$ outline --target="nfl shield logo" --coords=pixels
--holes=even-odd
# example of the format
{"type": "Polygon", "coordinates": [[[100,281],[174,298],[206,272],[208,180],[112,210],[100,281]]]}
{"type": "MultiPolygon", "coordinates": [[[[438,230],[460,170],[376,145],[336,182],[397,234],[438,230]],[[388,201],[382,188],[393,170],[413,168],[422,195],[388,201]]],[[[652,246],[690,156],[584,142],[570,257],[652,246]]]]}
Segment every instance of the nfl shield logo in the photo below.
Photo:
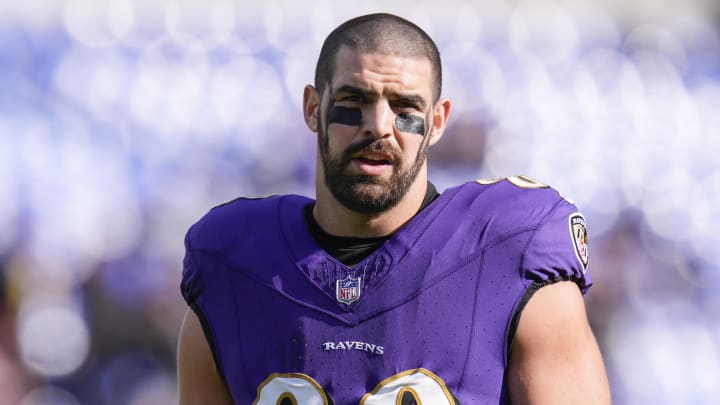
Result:
{"type": "Polygon", "coordinates": [[[349,275],[344,279],[336,281],[336,298],[338,302],[343,303],[347,305],[351,304],[359,299],[361,292],[361,277],[353,278],[349,275]]]}

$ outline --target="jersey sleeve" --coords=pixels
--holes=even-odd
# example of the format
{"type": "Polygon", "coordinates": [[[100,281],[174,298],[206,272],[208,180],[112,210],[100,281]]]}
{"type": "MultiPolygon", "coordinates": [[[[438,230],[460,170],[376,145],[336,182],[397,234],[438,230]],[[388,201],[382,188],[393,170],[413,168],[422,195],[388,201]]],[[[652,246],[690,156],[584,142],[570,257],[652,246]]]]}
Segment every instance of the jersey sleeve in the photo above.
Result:
{"type": "Polygon", "coordinates": [[[222,320],[222,314],[211,310],[218,307],[218,301],[222,302],[228,295],[222,287],[222,280],[218,280],[217,268],[211,258],[213,250],[207,250],[208,238],[211,245],[215,241],[210,238],[200,236],[204,233],[197,229],[208,226],[201,220],[190,228],[185,237],[185,252],[180,290],[183,297],[187,304],[197,316],[202,326],[203,332],[210,348],[215,365],[222,380],[226,383],[226,378],[223,366],[223,359],[218,348],[218,328],[223,324],[217,320],[222,320]]]}
{"type": "Polygon", "coordinates": [[[531,237],[523,258],[522,271],[525,279],[541,285],[557,281],[566,280],[574,280],[585,294],[592,284],[591,277],[587,274],[588,256],[588,249],[587,232],[584,218],[575,206],[563,200],[538,226],[531,237]]]}
{"type": "Polygon", "coordinates": [[[223,290],[222,265],[217,259],[226,249],[227,240],[238,239],[234,232],[240,232],[244,227],[243,219],[242,199],[236,199],[224,204],[214,207],[189,228],[184,238],[185,252],[180,290],[184,299],[191,307],[202,306],[203,293],[214,295],[223,290]]]}
{"type": "Polygon", "coordinates": [[[224,231],[222,226],[227,216],[214,207],[211,211],[190,227],[185,237],[185,255],[183,261],[183,268],[180,288],[182,296],[191,307],[202,306],[207,294],[215,295],[223,291],[222,264],[216,258],[223,250],[224,231]]]}
{"type": "Polygon", "coordinates": [[[183,261],[183,266],[181,284],[181,293],[184,299],[189,306],[193,306],[203,290],[203,283],[201,279],[202,275],[196,263],[193,250],[191,246],[191,232],[193,232],[192,226],[185,236],[185,255],[183,261]]]}

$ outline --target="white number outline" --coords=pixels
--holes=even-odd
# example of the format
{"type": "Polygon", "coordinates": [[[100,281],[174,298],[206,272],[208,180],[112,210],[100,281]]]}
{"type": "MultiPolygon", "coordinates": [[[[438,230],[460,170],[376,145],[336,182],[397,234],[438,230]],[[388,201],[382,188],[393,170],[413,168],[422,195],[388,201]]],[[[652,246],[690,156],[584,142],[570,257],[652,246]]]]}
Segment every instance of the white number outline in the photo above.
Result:
{"type": "Polygon", "coordinates": [[[312,388],[315,392],[310,391],[301,393],[302,404],[315,404],[319,404],[318,399],[322,401],[322,405],[329,405],[326,394],[322,388],[313,378],[301,373],[273,373],[266,378],[257,388],[256,400],[251,405],[261,405],[268,404],[279,405],[282,400],[288,398],[292,401],[293,405],[298,405],[297,396],[298,390],[304,388],[312,388]],[[274,399],[269,399],[262,395],[272,395],[272,392],[268,393],[268,390],[272,390],[274,386],[279,384],[284,391],[280,391],[274,399]],[[295,392],[286,390],[287,387],[295,387],[295,392]],[[315,397],[307,398],[307,395],[317,394],[319,398],[315,397]],[[309,400],[316,401],[310,403],[309,400]]]}
{"type": "MultiPolygon", "coordinates": [[[[439,376],[424,368],[416,368],[399,373],[385,379],[378,383],[371,392],[364,394],[358,405],[398,405],[406,392],[410,393],[419,405],[423,405],[423,400],[430,401],[435,405],[439,397],[447,401],[447,405],[456,405],[455,400],[447,386],[439,376]],[[389,404],[388,400],[393,403],[389,404]]],[[[257,388],[257,395],[253,405],[279,405],[283,399],[290,399],[293,405],[313,403],[318,404],[329,405],[327,395],[321,386],[310,376],[300,373],[273,373],[264,380],[257,388]],[[298,402],[298,397],[302,398],[302,402],[298,402]]]]}
{"type": "MultiPolygon", "coordinates": [[[[377,395],[382,395],[382,391],[387,388],[391,389],[388,393],[398,392],[394,396],[394,405],[400,404],[402,397],[405,392],[410,392],[415,399],[418,405],[422,405],[423,399],[417,389],[412,386],[417,386],[417,382],[412,385],[399,385],[401,380],[406,380],[415,376],[429,377],[429,379],[422,378],[419,382],[424,383],[428,382],[438,384],[428,389],[437,388],[441,390],[445,400],[447,400],[447,405],[455,405],[454,397],[444,382],[440,377],[428,370],[423,368],[418,368],[405,371],[394,375],[381,381],[371,392],[364,395],[360,401],[360,405],[383,405],[382,402],[373,401],[374,399],[381,401],[382,398],[378,399],[377,395]],[[393,383],[399,384],[393,388],[393,383]]],[[[436,405],[435,398],[431,404],[436,405]]]]}

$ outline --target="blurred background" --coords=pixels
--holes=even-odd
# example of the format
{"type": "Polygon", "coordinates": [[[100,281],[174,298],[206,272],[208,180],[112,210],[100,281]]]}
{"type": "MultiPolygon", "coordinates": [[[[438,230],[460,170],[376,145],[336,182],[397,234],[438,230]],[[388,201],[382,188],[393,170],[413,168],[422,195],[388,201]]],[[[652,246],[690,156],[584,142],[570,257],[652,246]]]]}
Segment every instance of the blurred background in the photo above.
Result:
{"type": "Polygon", "coordinates": [[[444,140],[430,152],[431,178],[440,189],[472,179],[527,174],[555,187],[582,208],[589,223],[592,276],[596,283],[587,296],[588,313],[605,357],[615,404],[718,404],[720,399],[720,149],[720,3],[715,0],[417,1],[312,2],[266,1],[263,5],[227,0],[186,1],[170,0],[0,0],[0,404],[168,404],[176,402],[175,341],[185,307],[179,293],[184,231],[210,208],[239,195],[259,196],[277,193],[313,194],[315,139],[301,118],[302,87],[311,81],[321,41],[337,24],[360,13],[391,11],[417,22],[437,41],[444,61],[444,94],[455,101],[450,124],[444,140]]]}

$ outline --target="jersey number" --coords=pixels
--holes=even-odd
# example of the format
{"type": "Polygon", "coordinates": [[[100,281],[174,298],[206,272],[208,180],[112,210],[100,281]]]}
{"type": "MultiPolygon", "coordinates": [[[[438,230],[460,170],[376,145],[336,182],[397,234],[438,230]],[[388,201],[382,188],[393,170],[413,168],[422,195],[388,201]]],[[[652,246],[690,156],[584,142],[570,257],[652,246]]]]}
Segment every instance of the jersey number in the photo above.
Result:
{"type": "MultiPolygon", "coordinates": [[[[371,392],[364,395],[360,401],[360,405],[385,405],[410,404],[457,405],[456,401],[444,382],[436,375],[425,369],[419,368],[406,371],[392,376],[380,382],[371,392]]],[[[332,401],[317,382],[309,376],[299,373],[273,373],[258,388],[257,398],[252,405],[331,405],[332,401]]]]}
{"type": "Polygon", "coordinates": [[[529,189],[542,188],[547,188],[548,186],[528,176],[520,175],[503,178],[485,179],[479,179],[475,181],[478,183],[484,185],[488,185],[496,183],[503,180],[506,180],[517,187],[529,189]]]}

